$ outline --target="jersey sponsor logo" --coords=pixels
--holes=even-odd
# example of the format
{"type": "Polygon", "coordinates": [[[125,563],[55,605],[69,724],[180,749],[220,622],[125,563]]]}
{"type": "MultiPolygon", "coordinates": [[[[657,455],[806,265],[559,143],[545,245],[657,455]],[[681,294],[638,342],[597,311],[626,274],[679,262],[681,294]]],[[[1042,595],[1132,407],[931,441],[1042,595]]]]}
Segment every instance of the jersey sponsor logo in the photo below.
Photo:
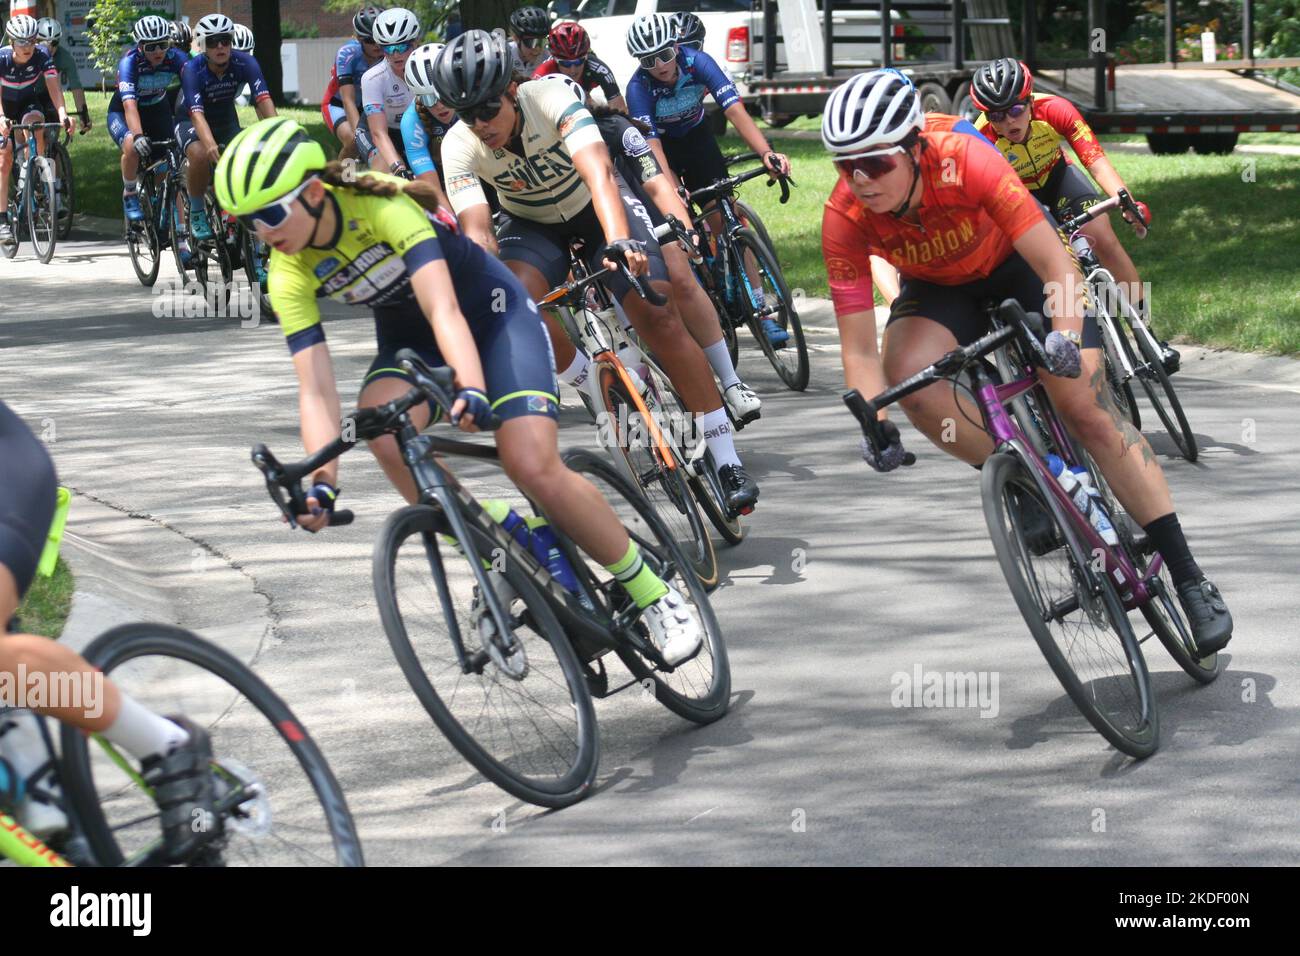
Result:
{"type": "Polygon", "coordinates": [[[638,157],[650,152],[650,146],[642,134],[635,127],[629,126],[624,132],[622,138],[623,151],[630,157],[638,157]]]}
{"type": "Polygon", "coordinates": [[[855,264],[850,260],[843,257],[833,256],[826,259],[828,281],[834,283],[850,283],[858,281],[859,273],[855,264]]]}
{"type": "MultiPolygon", "coordinates": [[[[515,192],[550,190],[571,178],[575,173],[570,156],[561,142],[556,142],[543,151],[524,158],[513,158],[509,168],[493,177],[493,183],[497,188],[515,192]]],[[[453,184],[458,177],[454,177],[448,187],[452,192],[456,188],[453,184]]]]}
{"type": "Polygon", "coordinates": [[[475,188],[477,184],[477,177],[471,173],[465,173],[448,176],[446,186],[448,194],[457,194],[461,192],[475,188]]]}
{"type": "Polygon", "coordinates": [[[937,258],[955,259],[970,246],[976,242],[974,226],[970,219],[963,219],[956,228],[935,231],[927,234],[927,241],[920,243],[908,241],[893,245],[888,252],[888,259],[897,266],[913,265],[927,263],[937,258]]]}
{"type": "Polygon", "coordinates": [[[358,221],[354,218],[350,218],[347,223],[347,229],[350,231],[357,231],[359,227],[358,221]]]}
{"type": "Polygon", "coordinates": [[[330,256],[318,263],[314,270],[315,276],[319,279],[323,279],[338,268],[341,263],[339,258],[330,256]]]}
{"type": "Polygon", "coordinates": [[[351,261],[321,284],[321,288],[326,295],[332,295],[342,290],[386,258],[393,255],[394,250],[386,243],[376,243],[366,248],[351,261]]]}

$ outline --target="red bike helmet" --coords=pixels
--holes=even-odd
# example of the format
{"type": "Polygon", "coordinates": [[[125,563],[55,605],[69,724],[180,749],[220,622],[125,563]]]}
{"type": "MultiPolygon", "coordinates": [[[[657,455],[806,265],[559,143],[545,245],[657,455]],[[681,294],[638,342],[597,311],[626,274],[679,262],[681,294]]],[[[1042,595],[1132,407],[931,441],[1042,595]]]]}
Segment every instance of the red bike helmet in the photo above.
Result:
{"type": "Polygon", "coordinates": [[[590,52],[591,42],[587,31],[579,23],[566,21],[558,23],[549,31],[548,44],[551,54],[558,60],[575,60],[584,57],[590,52]]]}

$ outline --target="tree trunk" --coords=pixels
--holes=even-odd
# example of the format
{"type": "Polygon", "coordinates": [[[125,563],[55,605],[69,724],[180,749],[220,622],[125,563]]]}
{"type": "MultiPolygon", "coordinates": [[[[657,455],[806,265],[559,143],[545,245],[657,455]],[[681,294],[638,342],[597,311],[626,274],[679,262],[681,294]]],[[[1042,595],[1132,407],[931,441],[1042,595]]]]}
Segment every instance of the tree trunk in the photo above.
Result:
{"type": "Polygon", "coordinates": [[[508,18],[510,13],[526,4],[517,0],[463,0],[459,5],[461,19],[464,29],[480,29],[490,31],[498,27],[508,31],[508,18]]]}
{"type": "Polygon", "coordinates": [[[256,38],[256,55],[273,102],[278,106],[285,106],[281,56],[282,37],[279,0],[259,0],[252,4],[252,19],[251,28],[256,38]]]}

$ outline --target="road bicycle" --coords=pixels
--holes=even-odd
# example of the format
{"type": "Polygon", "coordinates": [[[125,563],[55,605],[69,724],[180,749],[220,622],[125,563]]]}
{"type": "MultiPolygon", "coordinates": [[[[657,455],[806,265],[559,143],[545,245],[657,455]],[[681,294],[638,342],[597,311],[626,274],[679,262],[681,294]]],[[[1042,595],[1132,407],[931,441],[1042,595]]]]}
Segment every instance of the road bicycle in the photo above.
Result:
{"type": "Polygon", "coordinates": [[[1139,383],[1181,455],[1190,463],[1198,457],[1197,441],[1164,365],[1161,346],[1108,270],[1102,267],[1092,250],[1090,240],[1079,231],[1087,222],[1118,207],[1133,216],[1139,238],[1145,236],[1146,228],[1136,204],[1125,190],[1097,204],[1060,224],[1077,255],[1089,286],[1106,357],[1108,379],[1118,407],[1140,430],[1142,421],[1131,384],[1135,380],[1139,383]]]}
{"type": "Polygon", "coordinates": [[[997,327],[976,342],[950,352],[923,370],[867,401],[854,389],[843,396],[874,450],[887,445],[875,413],[940,380],[952,378],[956,391],[963,373],[970,375],[970,395],[979,405],[983,426],[993,439],[996,451],[981,467],[981,489],[985,519],[1000,566],[1027,627],[1070,698],[1095,729],[1121,752],[1142,759],[1158,748],[1158,714],[1141,646],[1153,633],[1185,672],[1204,685],[1219,674],[1218,654],[1199,655],[1164,560],[1135,529],[1093,463],[1069,438],[1034,370],[1047,367],[1042,318],[1009,299],[988,309],[997,327]],[[1067,467],[1085,467],[1098,494],[1094,503],[1110,520],[1118,543],[1109,545],[1052,473],[1028,432],[1039,429],[1067,467]],[[1021,396],[1032,396],[1035,420],[1027,426],[1004,406],[1021,396]],[[1005,346],[1014,377],[998,376],[983,358],[1005,346]],[[1026,513],[1039,511],[1049,529],[1028,534],[1026,513]],[[1141,639],[1135,634],[1128,614],[1137,609],[1150,631],[1141,639]]]}
{"type": "Polygon", "coordinates": [[[188,254],[188,229],[176,200],[184,189],[181,157],[176,140],[154,140],[150,161],[141,165],[138,175],[137,193],[143,215],[141,220],[133,221],[124,215],[124,236],[134,271],[142,285],[152,288],[160,271],[162,250],[173,249],[178,271],[183,278],[187,274],[183,256],[188,254]]]}
{"type": "MultiPolygon", "coordinates": [[[[57,234],[58,240],[66,240],[71,235],[75,212],[75,175],[67,145],[70,140],[70,135],[66,129],[61,129],[60,135],[47,137],[46,142],[45,156],[54,163],[56,182],[57,219],[58,223],[57,234]]],[[[88,131],[80,128],[79,135],[83,135],[88,131]]]]}
{"type": "Polygon", "coordinates": [[[14,158],[9,179],[9,219],[13,239],[0,244],[0,251],[8,258],[14,258],[23,238],[30,238],[35,256],[46,265],[52,260],[58,238],[58,197],[55,165],[33,147],[36,131],[63,129],[59,123],[15,123],[10,125],[10,138],[13,144],[14,158]],[[17,132],[28,133],[19,143],[17,132]]]}
{"type": "MultiPolygon", "coordinates": [[[[212,775],[217,820],[194,820],[195,827],[220,825],[222,833],[183,862],[189,866],[260,865],[275,866],[364,865],[361,845],[343,794],[321,751],[285,703],[257,675],[227,651],[182,629],[165,625],[139,623],[118,626],[100,635],[85,648],[82,656],[124,691],[159,713],[183,713],[209,731],[213,745],[212,775]]],[[[0,854],[19,864],[33,866],[168,866],[157,807],[135,761],[104,738],[58,721],[58,748],[48,718],[36,719],[47,760],[25,781],[25,792],[63,811],[68,828],[45,841],[31,835],[10,814],[0,812],[0,854]]]]}
{"type": "MultiPolygon", "coordinates": [[[[739,359],[737,330],[747,326],[784,385],[795,391],[805,390],[809,379],[808,350],[794,299],[769,243],[754,229],[742,223],[734,193],[741,184],[769,173],[764,166],[739,175],[727,177],[685,196],[701,241],[702,262],[695,263],[697,275],[715,303],[734,362],[739,359]],[[774,345],[769,330],[763,327],[768,319],[788,337],[781,345],[774,345]],[[713,235],[706,218],[721,214],[721,233],[713,235]],[[749,264],[758,279],[757,287],[752,283],[745,263],[749,264]],[[707,215],[701,210],[712,205],[707,215]]],[[[782,203],[788,202],[790,179],[778,178],[782,203]]]]}
{"type": "MultiPolygon", "coordinates": [[[[567,590],[527,548],[490,515],[446,466],[443,455],[500,464],[495,447],[418,433],[408,410],[431,400],[441,413],[453,404],[454,374],[450,368],[429,369],[414,351],[403,349],[396,358],[416,384],[407,394],[379,407],[357,409],[344,420],[341,437],[295,465],[282,465],[263,444],[251,453],[278,508],[293,527],[307,506],[302,480],[358,443],[393,434],[415,482],[420,503],[400,508],[387,519],[374,551],[373,580],[382,625],[405,677],[433,721],[463,757],[491,781],[518,798],[545,807],[564,807],[586,796],[596,776],[599,746],[593,701],[633,686],[687,720],[706,725],[724,716],[729,704],[730,670],[722,635],[705,591],[673,537],[643,497],[609,464],[592,452],[574,449],[562,456],[567,466],[593,482],[613,507],[652,570],[679,591],[702,627],[703,642],[691,659],[669,666],[652,640],[637,606],[605,569],[586,557],[556,528],[556,545],[574,572],[574,591],[567,590]],[[631,676],[622,684],[612,679],[604,660],[612,652],[631,676]]],[[[331,515],[333,525],[352,522],[353,513],[339,510],[331,515]]]]}

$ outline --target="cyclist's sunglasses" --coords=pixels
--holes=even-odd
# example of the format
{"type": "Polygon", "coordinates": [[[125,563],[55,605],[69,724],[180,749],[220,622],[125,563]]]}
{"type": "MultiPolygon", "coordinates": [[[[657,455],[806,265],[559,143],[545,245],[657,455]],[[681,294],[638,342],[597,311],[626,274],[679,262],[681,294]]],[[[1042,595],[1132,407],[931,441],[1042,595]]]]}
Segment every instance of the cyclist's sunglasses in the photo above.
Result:
{"type": "Polygon", "coordinates": [[[474,107],[456,111],[458,117],[468,125],[472,126],[479,121],[488,122],[492,120],[500,113],[502,106],[502,97],[498,96],[474,107]]]}
{"type": "Polygon", "coordinates": [[[438,94],[417,94],[416,99],[419,104],[427,108],[431,109],[437,106],[439,102],[438,94]]]}
{"type": "Polygon", "coordinates": [[[273,203],[251,213],[237,217],[242,225],[251,232],[255,232],[259,225],[269,230],[279,228],[291,213],[294,202],[307,186],[317,177],[313,176],[304,181],[300,186],[273,203]]]}
{"type": "Polygon", "coordinates": [[[546,41],[547,37],[520,36],[516,37],[517,41],[520,46],[532,49],[537,47],[546,41]]]}
{"type": "Polygon", "coordinates": [[[639,58],[642,67],[648,69],[652,69],[658,66],[672,61],[676,56],[676,48],[671,46],[663,50],[639,58]]]}
{"type": "Polygon", "coordinates": [[[1005,110],[989,111],[986,115],[990,122],[999,123],[1006,121],[1008,119],[1015,119],[1021,117],[1029,107],[1029,104],[1021,102],[1014,105],[1005,110]]]}
{"type": "Polygon", "coordinates": [[[586,56],[575,59],[564,59],[556,58],[557,65],[567,68],[574,68],[582,66],[586,63],[586,56]]]}
{"type": "Polygon", "coordinates": [[[210,49],[215,47],[224,46],[228,47],[232,45],[232,38],[231,34],[213,34],[204,37],[204,47],[210,49]]]}
{"type": "Polygon", "coordinates": [[[877,179],[896,168],[898,164],[898,155],[903,152],[903,146],[894,146],[887,149],[875,151],[857,156],[835,160],[834,164],[841,175],[846,178],[868,180],[877,179]]]}
{"type": "Polygon", "coordinates": [[[21,39],[11,38],[11,42],[14,47],[27,48],[34,47],[36,43],[35,39],[21,39]]]}
{"type": "Polygon", "coordinates": [[[413,41],[406,41],[408,42],[383,45],[381,50],[388,55],[399,55],[407,52],[412,49],[415,45],[413,41]]]}
{"type": "Polygon", "coordinates": [[[169,40],[165,42],[151,42],[139,44],[140,50],[146,53],[151,53],[168,50],[171,45],[169,40]]]}

